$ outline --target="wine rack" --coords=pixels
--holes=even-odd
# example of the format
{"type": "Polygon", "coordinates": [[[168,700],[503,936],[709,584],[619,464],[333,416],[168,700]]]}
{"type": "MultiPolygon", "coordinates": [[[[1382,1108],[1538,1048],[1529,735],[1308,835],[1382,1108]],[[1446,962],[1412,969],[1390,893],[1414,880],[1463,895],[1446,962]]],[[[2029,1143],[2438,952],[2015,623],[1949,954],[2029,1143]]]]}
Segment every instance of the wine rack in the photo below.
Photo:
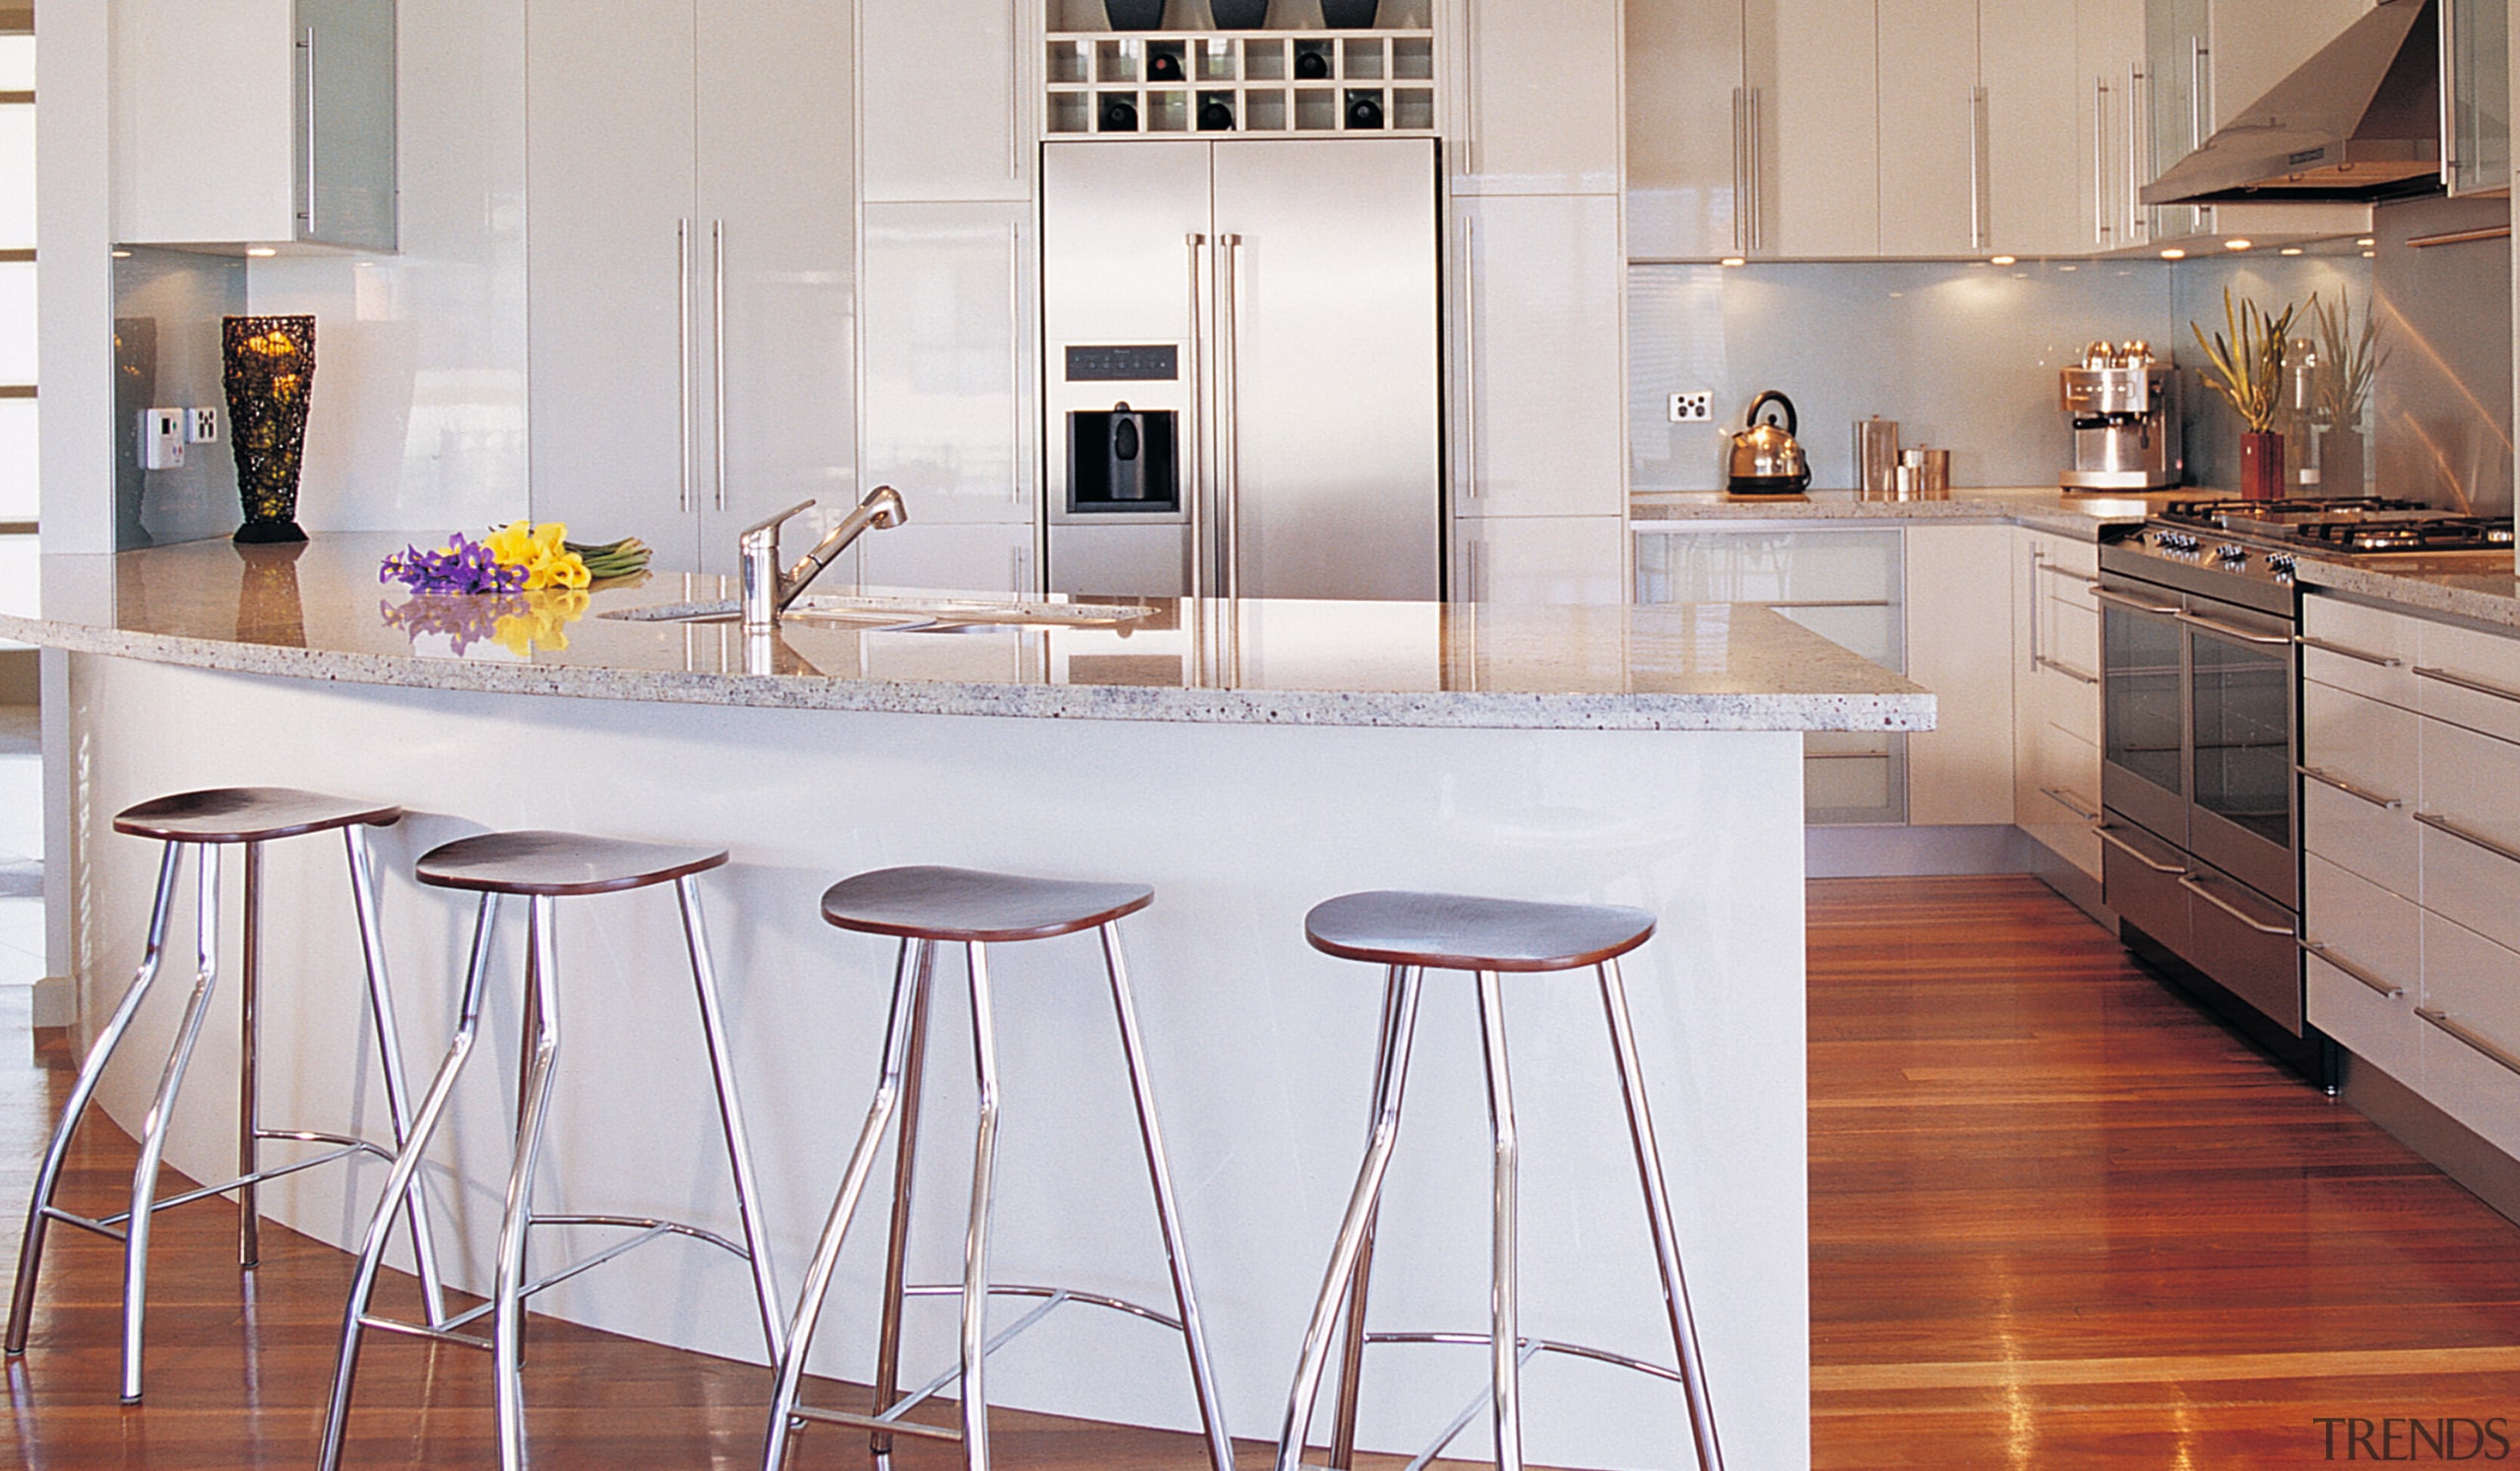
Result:
{"type": "Polygon", "coordinates": [[[1380,135],[1431,136],[1439,132],[1437,44],[1425,7],[1384,0],[1381,18],[1405,24],[1372,29],[1107,31],[1055,29],[1060,22],[1101,17],[1073,6],[1053,6],[1047,46],[1042,133],[1047,140],[1125,140],[1171,137],[1380,135]]]}

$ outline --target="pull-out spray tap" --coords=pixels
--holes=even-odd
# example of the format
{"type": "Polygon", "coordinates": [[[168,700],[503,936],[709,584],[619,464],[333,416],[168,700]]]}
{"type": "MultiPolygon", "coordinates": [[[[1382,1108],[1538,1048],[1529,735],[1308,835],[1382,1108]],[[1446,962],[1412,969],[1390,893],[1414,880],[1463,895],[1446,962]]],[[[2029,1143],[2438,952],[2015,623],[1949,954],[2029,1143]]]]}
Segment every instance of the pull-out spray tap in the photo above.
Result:
{"type": "Polygon", "coordinates": [[[892,486],[877,486],[793,565],[783,572],[779,566],[782,524],[817,504],[813,501],[801,502],[747,529],[738,537],[741,561],[741,606],[744,627],[756,630],[776,627],[779,617],[837,556],[867,531],[891,529],[905,524],[908,518],[902,498],[892,486]]]}

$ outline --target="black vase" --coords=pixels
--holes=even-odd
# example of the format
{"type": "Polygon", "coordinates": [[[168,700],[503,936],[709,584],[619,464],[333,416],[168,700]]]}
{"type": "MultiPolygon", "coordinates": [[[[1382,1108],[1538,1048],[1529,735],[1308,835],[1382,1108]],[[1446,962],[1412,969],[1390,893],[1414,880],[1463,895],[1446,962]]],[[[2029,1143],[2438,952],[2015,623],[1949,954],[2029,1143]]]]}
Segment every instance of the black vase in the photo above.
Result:
{"type": "Polygon", "coordinates": [[[1268,0],[1211,0],[1211,8],[1217,28],[1224,30],[1246,30],[1259,29],[1267,23],[1268,0]]]}
{"type": "Polygon", "coordinates": [[[1320,0],[1326,26],[1337,29],[1370,29],[1375,25],[1379,0],[1320,0]]]}
{"type": "Polygon", "coordinates": [[[229,316],[222,319],[223,382],[228,409],[230,441],[245,520],[233,540],[248,544],[304,542],[307,536],[294,522],[309,398],[315,367],[315,318],[310,315],[229,316]]]}
{"type": "Polygon", "coordinates": [[[1166,0],[1103,0],[1108,23],[1114,31],[1150,31],[1161,29],[1166,0]]]}

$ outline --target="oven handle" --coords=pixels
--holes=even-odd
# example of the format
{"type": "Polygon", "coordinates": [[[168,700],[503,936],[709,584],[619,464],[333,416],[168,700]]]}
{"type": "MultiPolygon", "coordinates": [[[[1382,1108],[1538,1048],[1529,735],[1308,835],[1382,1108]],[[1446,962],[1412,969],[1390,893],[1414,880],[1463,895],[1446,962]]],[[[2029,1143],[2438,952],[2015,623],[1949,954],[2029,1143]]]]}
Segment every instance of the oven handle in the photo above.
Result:
{"type": "Polygon", "coordinates": [[[2162,863],[2116,835],[2104,821],[2094,821],[2092,831],[2104,842],[2120,850],[2157,873],[2185,876],[2189,870],[2177,865],[2162,863]]]}
{"type": "Polygon", "coordinates": [[[2416,1015],[2509,1071],[2520,1074],[2520,1058],[2454,1020],[2442,1011],[2432,1008],[2418,1007],[2416,1015]]]}
{"type": "Polygon", "coordinates": [[[2510,862],[2520,863],[2520,852],[2494,840],[2469,830],[2434,814],[2420,811],[2414,814],[2415,821],[2510,862]]]}
{"type": "Polygon", "coordinates": [[[2296,931],[2292,926],[2278,927],[2270,926],[2248,915],[2229,902],[2217,896],[2199,879],[2192,873],[2182,873],[2178,879],[2179,886],[2250,928],[2262,934],[2295,937],[2296,931]]]}
{"type": "Polygon", "coordinates": [[[2499,699],[2507,702],[2520,703],[2520,691],[2469,678],[2435,668],[2418,666],[2414,672],[2417,676],[2499,699]]]}
{"type": "Polygon", "coordinates": [[[2396,1000],[2404,995],[2404,988],[2375,975],[2334,953],[2326,943],[2302,939],[2300,946],[2304,953],[2317,959],[2385,997],[2396,1000]]]}
{"type": "Polygon", "coordinates": [[[2386,810],[2401,810],[2405,804],[2403,799],[2385,797],[2321,769],[2305,765],[2297,765],[2295,769],[2299,775],[2386,810]]]}
{"type": "Polygon", "coordinates": [[[2308,635],[2300,635],[2295,641],[2300,646],[2344,657],[2381,668],[2396,669],[2404,667],[2404,661],[2395,657],[2376,655],[2308,635]]]}
{"type": "Polygon", "coordinates": [[[2106,587],[2094,589],[2094,597],[2101,602],[2111,604],[2130,610],[2164,616],[2178,617],[2183,610],[2175,607],[2161,607],[2139,602],[2106,587]]]}
{"type": "Polygon", "coordinates": [[[2062,787],[2044,787],[2040,789],[2042,795],[2086,821],[2097,823],[2102,815],[2077,795],[2062,787]]]}
{"type": "Polygon", "coordinates": [[[2183,624],[2226,637],[2257,645],[2290,647],[2295,641],[2295,634],[2266,634],[2196,614],[2181,608],[2173,614],[2183,624]]]}

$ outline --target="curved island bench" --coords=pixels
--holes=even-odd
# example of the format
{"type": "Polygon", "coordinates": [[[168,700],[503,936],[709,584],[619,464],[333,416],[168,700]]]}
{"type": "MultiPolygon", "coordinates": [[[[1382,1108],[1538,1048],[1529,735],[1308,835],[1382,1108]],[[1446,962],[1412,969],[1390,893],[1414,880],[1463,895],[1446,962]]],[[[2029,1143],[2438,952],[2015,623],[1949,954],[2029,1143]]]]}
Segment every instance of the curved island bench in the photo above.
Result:
{"type": "MultiPolygon", "coordinates": [[[[783,1290],[792,1293],[873,1081],[892,960],[889,944],[821,924],[815,899],[835,878],[875,865],[931,863],[1153,883],[1158,902],[1123,927],[1229,1429],[1271,1438],[1365,1129],[1379,980],[1306,946],[1300,917],[1334,892],[1393,886],[1638,906],[1663,924],[1626,966],[1716,1410],[1734,1471],[1790,1471],[1808,1462],[1801,732],[1930,729],[1931,695],[1762,608],[1158,601],[1127,624],[907,631],[793,621],[763,641],[734,626],[608,619],[604,611],[733,595],[719,579],[663,576],[598,592],[565,628],[483,627],[376,584],[387,538],[340,537],[297,549],[192,544],[107,557],[46,557],[41,619],[0,617],[0,635],[68,651],[75,950],[84,1016],[99,1018],[138,962],[154,857],[107,827],[121,805],[185,787],[283,782],[394,800],[416,814],[377,837],[390,954],[413,1068],[445,1045],[472,910],[409,879],[412,858],[443,840],[495,827],[551,827],[731,849],[704,888],[783,1290]]],[[[1126,1299],[1161,1300],[1165,1261],[1133,1174],[1134,1126],[1090,934],[1019,948],[994,965],[1005,1101],[995,1255],[1001,1281],[1042,1281],[1050,1263],[1096,1263],[1050,1280],[1126,1299]]],[[[564,917],[571,1084],[559,1103],[545,1204],[565,1211],[574,1180],[605,1182],[607,1202],[734,1230],[672,916],[596,899],[564,917]]],[[[1583,975],[1514,978],[1508,995],[1525,1148],[1521,1233],[1526,1331],[1664,1362],[1670,1352],[1600,1008],[1583,975]]],[[[1469,981],[1430,977],[1374,1283],[1376,1327],[1477,1332],[1485,1319],[1487,1119],[1469,981]]],[[[345,1096],[336,1039],[357,1035],[357,955],[339,887],[284,845],[269,855],[265,1089],[295,1117],[381,1119],[381,1096],[345,1096]]],[[[1174,1336],[1112,1314],[1061,1311],[991,1360],[991,1402],[1122,1423],[1196,1427],[1174,1336]]],[[[755,1301],[741,1264],[664,1246],[545,1293],[539,1310],[655,1341],[758,1361],[755,1301]]],[[[1591,1363],[1544,1356],[1527,1374],[1526,1443],[1533,1464],[1641,1469],[1689,1461],[1678,1389],[1591,1363]]],[[[428,1174],[451,1282],[487,1284],[509,1121],[489,1077],[467,1086],[428,1174]]],[[[959,1275],[955,1160],[968,1160],[971,1085],[954,957],[943,959],[914,1280],[959,1275]]],[[[1378,1348],[1360,1443],[1415,1453],[1485,1385],[1479,1348],[1378,1348]]],[[[198,1178],[229,1164],[234,1012],[218,1006],[168,1160],[198,1178]]],[[[864,1383],[871,1369],[883,1234],[866,1229],[844,1255],[814,1371],[864,1383]]],[[[267,1212],[335,1245],[351,1239],[383,1174],[365,1167],[267,1185],[267,1212]]],[[[924,1299],[911,1314],[905,1372],[916,1379],[952,1361],[952,1300],[924,1299]]],[[[516,1063],[512,968],[483,1025],[494,1072],[516,1063]]],[[[142,1079],[110,1078],[103,1100],[127,1128],[146,1107],[142,1079]]],[[[163,1034],[180,1003],[170,989],[139,1022],[163,1034]]]]}

